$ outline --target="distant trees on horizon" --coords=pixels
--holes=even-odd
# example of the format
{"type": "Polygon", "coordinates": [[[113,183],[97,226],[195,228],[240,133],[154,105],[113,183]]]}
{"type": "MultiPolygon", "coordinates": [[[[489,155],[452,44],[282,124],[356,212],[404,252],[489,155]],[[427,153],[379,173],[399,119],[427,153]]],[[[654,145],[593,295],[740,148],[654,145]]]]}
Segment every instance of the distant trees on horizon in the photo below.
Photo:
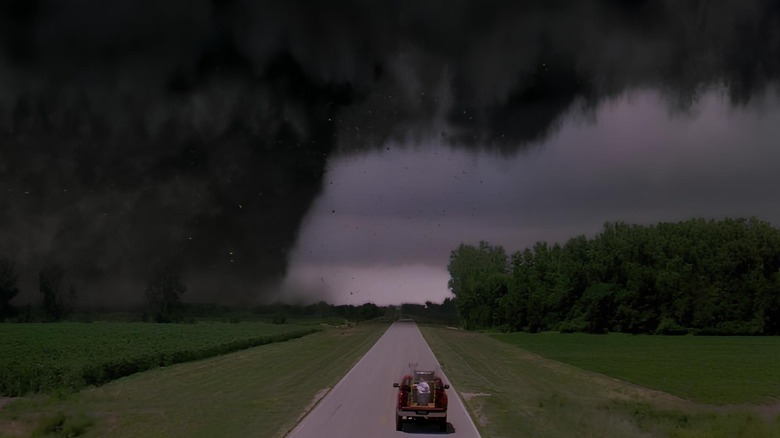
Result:
{"type": "MultiPolygon", "coordinates": [[[[76,291],[74,285],[70,284],[66,290],[65,283],[65,271],[61,265],[49,259],[38,272],[38,288],[41,299],[39,305],[42,320],[50,322],[58,321],[69,315],[73,311],[76,301],[76,291]]],[[[11,259],[3,257],[0,260],[0,322],[19,317],[19,309],[11,303],[19,293],[18,281],[20,276],[14,263],[11,259]]],[[[22,320],[28,319],[31,306],[27,305],[22,320]]]]}
{"type": "Polygon", "coordinates": [[[418,320],[457,324],[455,306],[453,298],[445,298],[441,304],[428,301],[424,304],[406,303],[397,305],[379,306],[370,302],[359,305],[334,305],[324,301],[308,304],[294,304],[279,302],[264,304],[227,305],[216,303],[185,303],[182,299],[187,290],[182,268],[175,263],[159,263],[153,266],[147,280],[143,304],[127,308],[78,308],[75,285],[67,282],[65,267],[53,260],[47,260],[38,272],[38,289],[40,301],[15,307],[12,302],[20,292],[18,285],[20,275],[13,260],[0,256],[0,322],[29,322],[90,321],[94,318],[103,318],[166,323],[191,323],[201,319],[228,318],[232,323],[244,320],[268,319],[275,324],[286,324],[289,319],[308,318],[336,319],[356,322],[382,318],[390,320],[400,317],[411,317],[418,320]]]}
{"type": "Polygon", "coordinates": [[[451,253],[448,269],[451,277],[448,285],[456,297],[458,317],[462,326],[469,329],[496,328],[512,331],[612,332],[675,334],[780,334],[780,230],[757,218],[744,219],[706,220],[698,218],[676,223],[661,223],[649,226],[633,225],[622,222],[605,223],[603,231],[591,239],[581,236],[570,239],[562,245],[541,242],[508,256],[502,247],[483,242],[476,246],[462,244],[451,253]]]}
{"type": "Polygon", "coordinates": [[[167,263],[156,266],[153,270],[147,282],[147,288],[145,292],[145,301],[144,320],[149,320],[160,323],[165,323],[176,322],[182,318],[182,296],[187,290],[180,267],[173,263],[167,263]]]}
{"type": "Polygon", "coordinates": [[[62,320],[72,313],[76,305],[77,295],[75,287],[72,283],[66,289],[65,270],[61,264],[53,261],[48,261],[39,272],[39,291],[41,295],[41,307],[45,316],[46,321],[53,322],[62,320]]]}

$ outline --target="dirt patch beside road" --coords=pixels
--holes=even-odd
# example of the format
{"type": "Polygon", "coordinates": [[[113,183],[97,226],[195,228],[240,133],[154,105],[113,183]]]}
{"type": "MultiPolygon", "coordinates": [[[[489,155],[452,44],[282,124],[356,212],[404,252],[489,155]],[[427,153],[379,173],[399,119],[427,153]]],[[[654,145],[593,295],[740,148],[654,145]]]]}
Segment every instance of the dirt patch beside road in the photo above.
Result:
{"type": "Polygon", "coordinates": [[[13,397],[0,397],[0,410],[8,404],[18,399],[19,398],[13,397]]]}

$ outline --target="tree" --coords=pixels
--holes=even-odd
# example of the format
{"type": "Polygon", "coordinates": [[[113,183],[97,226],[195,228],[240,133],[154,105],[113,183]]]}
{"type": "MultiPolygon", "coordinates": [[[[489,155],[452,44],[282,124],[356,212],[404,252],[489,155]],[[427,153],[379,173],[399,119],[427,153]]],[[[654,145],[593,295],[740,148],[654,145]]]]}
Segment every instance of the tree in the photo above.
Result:
{"type": "Polygon", "coordinates": [[[65,314],[66,307],[64,301],[62,287],[64,276],[64,270],[61,265],[55,262],[48,262],[39,272],[39,290],[42,296],[41,306],[48,321],[58,321],[62,319],[65,314]]]}
{"type": "Polygon", "coordinates": [[[618,293],[616,290],[616,285],[607,283],[596,283],[587,288],[581,299],[581,303],[587,324],[585,330],[591,333],[606,333],[612,328],[618,305],[618,293]]]}
{"type": "Polygon", "coordinates": [[[356,320],[369,320],[378,317],[382,315],[382,311],[379,307],[372,303],[366,303],[356,308],[356,320]]]}
{"type": "Polygon", "coordinates": [[[4,258],[0,258],[0,322],[9,317],[15,316],[16,310],[11,302],[19,292],[17,284],[19,276],[15,269],[14,263],[10,259],[4,258]]]}
{"type": "Polygon", "coordinates": [[[148,281],[145,295],[147,316],[151,317],[154,321],[164,323],[173,322],[178,318],[178,314],[181,307],[181,297],[186,291],[186,286],[184,283],[180,269],[174,265],[169,264],[159,266],[154,269],[148,281]]]}
{"type": "Polygon", "coordinates": [[[508,259],[502,246],[492,246],[483,241],[476,247],[464,244],[459,245],[458,249],[451,253],[448,268],[451,277],[448,284],[456,298],[459,319],[464,328],[472,329],[492,326],[500,322],[501,314],[498,307],[500,299],[507,293],[508,271],[508,259]]]}

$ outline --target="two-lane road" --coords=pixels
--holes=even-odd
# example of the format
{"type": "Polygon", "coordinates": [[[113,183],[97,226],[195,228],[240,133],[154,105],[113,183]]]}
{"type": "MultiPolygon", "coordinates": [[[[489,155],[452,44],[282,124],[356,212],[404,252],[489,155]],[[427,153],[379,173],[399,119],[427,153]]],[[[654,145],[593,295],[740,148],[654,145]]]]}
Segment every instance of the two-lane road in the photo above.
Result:
{"type": "Polygon", "coordinates": [[[479,437],[477,430],[451,383],[441,371],[435,357],[414,322],[395,322],[369,351],[296,427],[288,434],[288,438],[328,438],[399,437],[409,433],[438,434],[454,437],[479,437]],[[439,432],[437,424],[405,424],[403,431],[395,431],[395,403],[398,389],[392,387],[392,382],[398,382],[402,375],[410,372],[409,363],[417,363],[417,369],[437,370],[449,385],[448,432],[439,432]]]}

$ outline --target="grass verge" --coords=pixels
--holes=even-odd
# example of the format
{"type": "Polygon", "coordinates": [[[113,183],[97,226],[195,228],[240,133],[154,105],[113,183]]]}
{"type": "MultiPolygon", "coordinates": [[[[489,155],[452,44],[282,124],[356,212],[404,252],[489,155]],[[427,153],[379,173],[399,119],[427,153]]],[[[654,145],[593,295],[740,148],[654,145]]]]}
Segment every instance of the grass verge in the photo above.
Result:
{"type": "Polygon", "coordinates": [[[777,400],[780,395],[780,337],[756,337],[664,336],[634,335],[617,333],[606,335],[544,333],[538,334],[514,333],[490,335],[494,338],[558,361],[632,382],[644,386],[665,391],[686,399],[709,404],[770,403],[777,400]]]}
{"type": "Polygon", "coordinates": [[[776,406],[757,406],[747,405],[721,406],[697,404],[668,394],[548,359],[483,334],[433,327],[420,327],[424,336],[470,411],[483,437],[568,437],[572,436],[627,437],[780,437],[780,409],[776,406]]]}
{"type": "Polygon", "coordinates": [[[345,329],[328,328],[308,336],[286,342],[269,344],[209,359],[175,365],[129,376],[100,387],[62,396],[40,396],[18,400],[0,409],[0,437],[30,436],[36,430],[54,430],[68,424],[88,424],[77,436],[148,437],[249,437],[281,437],[295,425],[301,415],[325,389],[334,386],[387,329],[386,324],[367,324],[345,329]]]}

